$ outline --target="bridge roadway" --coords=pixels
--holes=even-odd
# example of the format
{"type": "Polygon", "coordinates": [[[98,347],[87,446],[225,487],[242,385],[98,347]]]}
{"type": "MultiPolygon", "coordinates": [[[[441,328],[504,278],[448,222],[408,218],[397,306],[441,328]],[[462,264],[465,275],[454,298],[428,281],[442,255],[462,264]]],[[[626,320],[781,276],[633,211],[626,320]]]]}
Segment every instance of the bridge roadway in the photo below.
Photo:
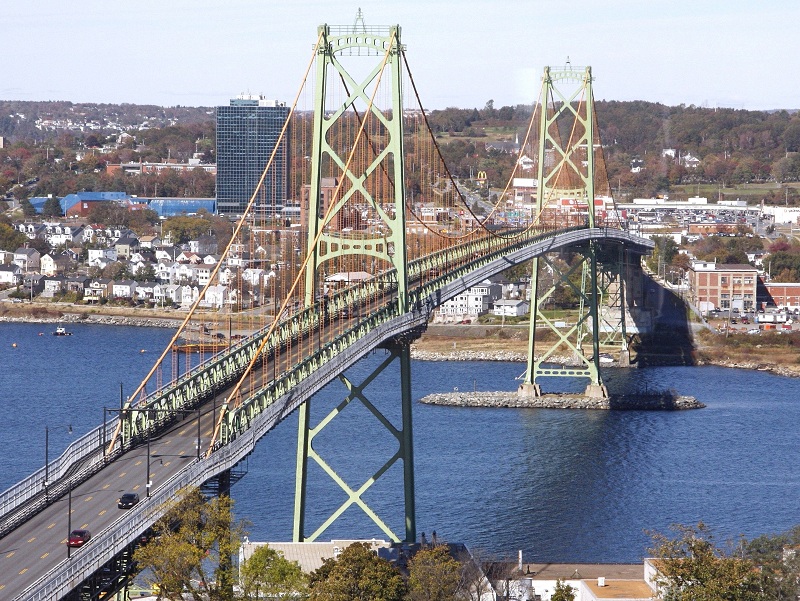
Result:
{"type": "MultiPolygon", "coordinates": [[[[643,255],[652,249],[653,243],[620,230],[597,228],[574,228],[538,237],[523,245],[482,255],[470,264],[460,266],[430,289],[412,305],[412,310],[380,323],[337,352],[333,358],[319,363],[311,374],[294,382],[289,390],[250,421],[244,435],[239,435],[207,457],[197,459],[198,412],[188,413],[168,430],[150,441],[150,470],[153,483],[150,499],[146,497],[145,478],[147,459],[147,444],[141,444],[110,462],[97,473],[75,487],[71,494],[71,528],[85,527],[93,533],[93,539],[82,548],[73,550],[68,559],[65,541],[68,530],[67,507],[70,495],[64,496],[33,516],[0,539],[0,599],[35,601],[61,599],[134,541],[163,514],[165,503],[186,486],[198,486],[237,464],[252,451],[257,441],[307,399],[375,348],[390,340],[424,328],[434,308],[491,275],[538,255],[585,242],[591,239],[625,246],[643,255]],[[138,492],[143,499],[135,508],[125,511],[117,509],[116,499],[125,491],[138,492]]],[[[201,406],[200,438],[208,442],[217,407],[227,392],[220,390],[201,406]]],[[[470,251],[463,256],[478,256],[470,251]]]]}

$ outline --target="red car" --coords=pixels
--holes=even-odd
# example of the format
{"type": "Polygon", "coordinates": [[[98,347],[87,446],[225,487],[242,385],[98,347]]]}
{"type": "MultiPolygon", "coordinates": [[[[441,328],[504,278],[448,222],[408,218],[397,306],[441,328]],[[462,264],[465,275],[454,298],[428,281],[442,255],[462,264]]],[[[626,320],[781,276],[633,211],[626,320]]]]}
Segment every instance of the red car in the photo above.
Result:
{"type": "Polygon", "coordinates": [[[70,533],[66,544],[70,547],[80,547],[90,540],[91,534],[88,530],[82,529],[74,530],[70,533]]]}

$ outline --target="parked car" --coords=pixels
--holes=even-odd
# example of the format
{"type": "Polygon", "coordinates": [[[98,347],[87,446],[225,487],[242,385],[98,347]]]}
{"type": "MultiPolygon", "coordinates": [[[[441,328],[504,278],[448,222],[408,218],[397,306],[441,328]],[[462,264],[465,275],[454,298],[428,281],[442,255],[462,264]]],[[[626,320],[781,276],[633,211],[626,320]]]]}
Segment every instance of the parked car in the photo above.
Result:
{"type": "Polygon", "coordinates": [[[134,493],[124,493],[118,500],[118,509],[130,509],[138,503],[140,499],[138,494],[134,493]]]}
{"type": "Polygon", "coordinates": [[[87,542],[91,539],[91,534],[88,530],[82,529],[72,530],[67,540],[67,545],[70,547],[81,547],[87,542]]]}
{"type": "Polygon", "coordinates": [[[749,334],[760,334],[760,329],[756,328],[752,328],[754,329],[750,329],[746,332],[749,334]]]}

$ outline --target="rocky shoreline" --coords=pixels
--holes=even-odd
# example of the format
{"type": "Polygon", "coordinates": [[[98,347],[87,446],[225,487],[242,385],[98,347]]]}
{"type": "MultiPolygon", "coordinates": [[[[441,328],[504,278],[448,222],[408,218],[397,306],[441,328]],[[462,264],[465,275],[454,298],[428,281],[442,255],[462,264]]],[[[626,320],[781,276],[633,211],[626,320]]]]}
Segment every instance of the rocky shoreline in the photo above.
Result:
{"type": "Polygon", "coordinates": [[[557,394],[544,394],[539,397],[521,397],[515,392],[453,392],[428,395],[420,399],[421,403],[447,406],[497,408],[534,408],[600,410],[683,410],[704,408],[706,406],[693,397],[677,395],[669,392],[657,394],[633,395],[612,395],[608,398],[592,398],[581,395],[557,394]]]}
{"type": "Polygon", "coordinates": [[[50,324],[59,323],[63,324],[78,323],[108,325],[145,327],[176,328],[181,320],[158,318],[147,318],[80,313],[64,313],[60,317],[46,316],[41,317],[29,316],[24,318],[0,316],[0,322],[31,323],[45,323],[50,324]]]}

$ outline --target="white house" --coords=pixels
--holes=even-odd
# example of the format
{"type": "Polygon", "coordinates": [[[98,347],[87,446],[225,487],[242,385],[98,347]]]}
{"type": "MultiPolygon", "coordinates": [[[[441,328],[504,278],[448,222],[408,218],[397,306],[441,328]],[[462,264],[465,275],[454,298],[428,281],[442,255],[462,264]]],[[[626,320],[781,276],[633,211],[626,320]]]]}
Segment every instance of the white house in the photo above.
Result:
{"type": "Polygon", "coordinates": [[[530,309],[530,304],[528,301],[516,299],[508,300],[501,300],[494,301],[494,305],[492,313],[497,316],[515,317],[519,317],[527,315],[530,309]]]}
{"type": "Polygon", "coordinates": [[[466,317],[473,318],[488,312],[490,304],[502,298],[502,285],[493,283],[487,279],[442,304],[437,312],[438,321],[458,321],[466,317]]]}
{"type": "Polygon", "coordinates": [[[137,281],[127,280],[126,281],[114,282],[112,289],[112,296],[115,298],[125,298],[134,299],[137,285],[137,281]]]}
{"type": "Polygon", "coordinates": [[[221,309],[228,301],[229,297],[229,292],[227,286],[219,285],[208,286],[203,299],[200,304],[203,306],[217,309],[221,309]]]}
{"type": "Polygon", "coordinates": [[[116,249],[112,247],[113,248],[88,249],[87,256],[88,263],[91,265],[99,259],[102,259],[104,263],[113,262],[118,260],[118,254],[116,249]]]}
{"type": "Polygon", "coordinates": [[[16,285],[19,284],[22,279],[22,269],[17,265],[14,264],[10,265],[0,265],[0,284],[16,285]]]}

